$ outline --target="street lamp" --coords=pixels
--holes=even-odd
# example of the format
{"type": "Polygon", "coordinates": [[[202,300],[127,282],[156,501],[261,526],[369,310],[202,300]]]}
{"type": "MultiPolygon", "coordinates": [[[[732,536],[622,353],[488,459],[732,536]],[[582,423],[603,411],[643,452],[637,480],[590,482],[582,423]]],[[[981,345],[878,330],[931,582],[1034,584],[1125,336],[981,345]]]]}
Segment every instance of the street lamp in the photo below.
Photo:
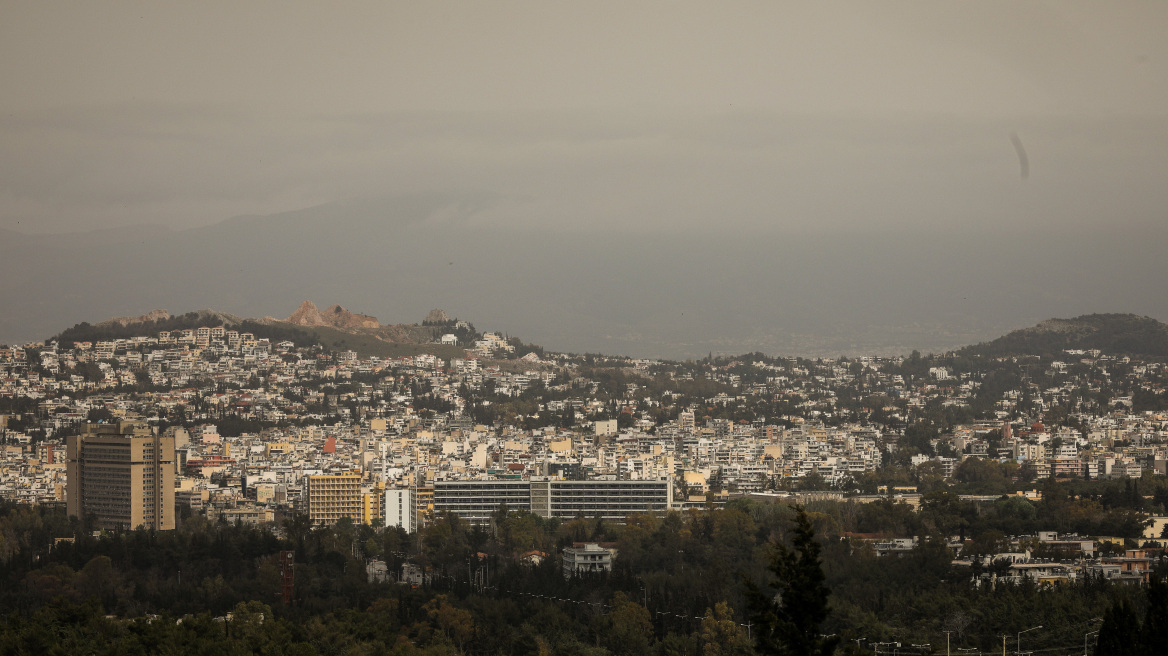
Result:
{"type": "Polygon", "coordinates": [[[1096,635],[1100,632],[1098,630],[1086,633],[1084,637],[1084,653],[1083,651],[1084,656],[1087,656],[1088,652],[1088,638],[1092,635],[1096,635]]]}
{"type": "Polygon", "coordinates": [[[1018,632],[1016,642],[1016,654],[1020,654],[1020,638],[1021,634],[1034,630],[1044,628],[1040,625],[1038,626],[1029,628],[1025,630],[1018,632]]]}

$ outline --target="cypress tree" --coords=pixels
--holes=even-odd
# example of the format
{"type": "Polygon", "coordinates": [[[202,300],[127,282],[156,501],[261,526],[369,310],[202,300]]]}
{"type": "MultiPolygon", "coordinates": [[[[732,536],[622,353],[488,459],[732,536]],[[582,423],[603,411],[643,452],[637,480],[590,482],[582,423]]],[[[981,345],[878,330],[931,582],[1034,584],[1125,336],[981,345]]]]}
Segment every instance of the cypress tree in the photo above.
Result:
{"type": "Polygon", "coordinates": [[[1150,656],[1163,653],[1164,649],[1168,648],[1168,585],[1156,574],[1151,574],[1147,591],[1147,601],[1148,605],[1140,634],[1141,649],[1142,653],[1150,656]]]}
{"type": "Polygon", "coordinates": [[[814,531],[803,508],[795,506],[794,533],[791,547],[779,542],[773,543],[771,561],[768,568],[775,577],[768,584],[772,594],[750,581],[746,582],[748,602],[752,620],[758,628],[756,635],[756,646],[758,653],[788,656],[825,656],[833,654],[840,638],[822,636],[820,627],[829,615],[828,598],[830,591],[826,584],[820,560],[820,546],[815,540],[814,531]]]}
{"type": "Polygon", "coordinates": [[[1095,656],[1128,656],[1136,651],[1137,645],[1140,641],[1140,628],[1136,614],[1126,596],[1104,613],[1104,620],[1099,632],[1095,656]]]}

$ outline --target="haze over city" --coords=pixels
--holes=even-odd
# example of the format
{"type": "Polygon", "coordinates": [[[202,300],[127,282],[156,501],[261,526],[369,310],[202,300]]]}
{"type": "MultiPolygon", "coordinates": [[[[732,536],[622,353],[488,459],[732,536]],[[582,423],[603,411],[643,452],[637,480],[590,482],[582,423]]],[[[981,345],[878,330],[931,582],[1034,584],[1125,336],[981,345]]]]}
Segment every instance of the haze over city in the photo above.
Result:
{"type": "Polygon", "coordinates": [[[0,2],[0,582],[0,652],[36,654],[220,653],[565,656],[939,655],[1161,656],[1168,630],[1168,2],[1055,0],[425,1],[0,2]]]}
{"type": "Polygon", "coordinates": [[[1168,8],[1158,3],[741,3],[725,8],[687,2],[318,5],[256,2],[246,4],[8,4],[0,31],[0,210],[1,342],[43,339],[74,323],[165,308],[177,313],[206,306],[247,316],[284,316],[303,299],[338,303],[388,322],[417,322],[431,307],[554,348],[677,357],[756,350],[804,354],[885,353],[954,348],[1050,317],[1122,311],[1168,319],[1168,302],[1156,283],[1165,279],[1168,136],[1168,8]]]}

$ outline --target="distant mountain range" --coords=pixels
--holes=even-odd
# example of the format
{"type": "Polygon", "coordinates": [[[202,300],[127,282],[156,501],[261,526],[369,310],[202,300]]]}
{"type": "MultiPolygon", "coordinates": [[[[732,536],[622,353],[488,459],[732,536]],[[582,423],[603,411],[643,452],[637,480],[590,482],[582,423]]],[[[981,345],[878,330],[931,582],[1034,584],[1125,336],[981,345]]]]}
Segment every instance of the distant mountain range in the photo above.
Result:
{"type": "Polygon", "coordinates": [[[505,225],[483,223],[478,218],[485,207],[499,215],[499,198],[419,195],[337,203],[274,215],[239,217],[198,229],[131,228],[59,235],[0,233],[0,344],[34,341],[93,316],[136,316],[157,307],[211,307],[236,316],[281,316],[306,298],[328,299],[401,326],[437,305],[477,323],[564,352],[600,352],[675,359],[757,351],[779,355],[827,356],[945,351],[981,342],[1049,317],[1121,311],[1168,319],[1168,297],[1158,287],[1168,276],[1168,222],[1145,226],[1003,232],[973,225],[961,231],[916,229],[824,233],[721,229],[713,216],[708,226],[670,232],[505,225]]]}

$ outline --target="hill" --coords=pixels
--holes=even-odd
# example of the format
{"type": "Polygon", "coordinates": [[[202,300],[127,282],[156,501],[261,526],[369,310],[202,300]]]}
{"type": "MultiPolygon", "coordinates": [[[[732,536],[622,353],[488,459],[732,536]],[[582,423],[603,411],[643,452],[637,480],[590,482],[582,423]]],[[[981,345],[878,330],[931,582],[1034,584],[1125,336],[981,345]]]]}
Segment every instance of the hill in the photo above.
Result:
{"type": "Polygon", "coordinates": [[[243,318],[207,309],[189,312],[179,315],[172,315],[165,310],[158,309],[137,317],[116,317],[93,324],[82,322],[50,338],[61,343],[123,339],[138,336],[156,336],[161,331],[172,331],[196,328],[207,325],[220,325],[237,327],[244,322],[243,318]]]}
{"type": "Polygon", "coordinates": [[[1152,318],[1131,314],[1086,314],[1072,319],[1049,319],[1029,328],[1013,331],[997,339],[960,349],[957,355],[996,357],[1019,355],[1055,356],[1067,349],[1098,349],[1107,353],[1146,357],[1168,357],[1168,325],[1152,318]]]}
{"type": "MultiPolygon", "coordinates": [[[[244,319],[233,315],[206,309],[173,316],[165,310],[154,310],[144,315],[112,318],[95,324],[82,322],[50,338],[62,344],[120,339],[138,336],[157,336],[160,331],[176,331],[207,326],[223,326],[273,341],[291,341],[299,347],[319,345],[328,350],[353,350],[361,356],[398,357],[430,353],[446,359],[465,356],[465,351],[455,346],[434,343],[441,333],[449,330],[450,326],[413,324],[381,325],[375,317],[353,313],[336,304],[321,312],[311,301],[304,301],[294,313],[286,319],[267,317],[260,319],[244,319]]],[[[436,313],[446,316],[439,310],[432,310],[431,317],[436,313]]]]}
{"type": "MultiPolygon", "coordinates": [[[[417,355],[427,353],[446,359],[467,357],[466,351],[456,346],[429,343],[393,342],[380,337],[359,332],[350,332],[331,326],[309,326],[293,328],[298,332],[306,333],[318,344],[328,350],[337,351],[352,350],[362,357],[374,356],[384,358],[392,358],[417,355]]],[[[284,327],[288,324],[277,323],[267,325],[284,327]]]]}

